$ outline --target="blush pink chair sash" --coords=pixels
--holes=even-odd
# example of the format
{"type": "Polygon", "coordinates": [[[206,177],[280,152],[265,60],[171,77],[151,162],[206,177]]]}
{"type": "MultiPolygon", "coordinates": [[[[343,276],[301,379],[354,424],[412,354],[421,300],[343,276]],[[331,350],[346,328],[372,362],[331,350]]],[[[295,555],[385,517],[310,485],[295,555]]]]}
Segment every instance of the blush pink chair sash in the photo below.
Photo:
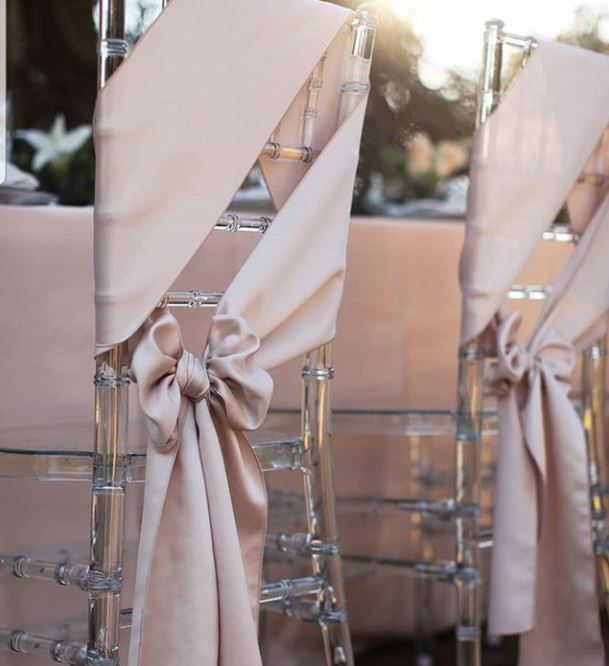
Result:
{"type": "MultiPolygon", "coordinates": [[[[284,113],[304,98],[300,92],[310,73],[334,40],[343,46],[350,31],[344,25],[352,13],[339,7],[314,0],[290,0],[279,5],[271,0],[214,2],[210,0],[180,0],[172,1],[135,47],[125,64],[114,74],[98,98],[95,127],[98,185],[95,211],[97,344],[100,349],[133,335],[227,207],[284,113]],[[131,147],[137,144],[146,150],[145,156],[131,147]]],[[[338,90],[324,87],[324,96],[336,98],[338,90]]],[[[325,122],[326,137],[334,126],[325,122]]],[[[299,168],[300,179],[307,169],[299,168]]]]}
{"type": "Polygon", "coordinates": [[[243,431],[258,427],[266,414],[273,389],[268,370],[332,339],[343,285],[349,212],[365,106],[365,97],[342,123],[336,123],[352,12],[316,0],[252,1],[173,0],[100,94],[96,115],[96,146],[99,163],[95,222],[97,351],[130,338],[132,369],[150,434],[129,666],[180,664],[239,666],[260,664],[257,636],[258,601],[266,512],[265,486],[257,461],[243,431]],[[299,125],[309,73],[326,52],[328,68],[322,95],[315,144],[323,150],[311,166],[288,165],[287,177],[263,165],[273,199],[281,207],[271,226],[228,287],[211,322],[204,353],[198,357],[185,350],[175,318],[156,305],[224,211],[274,129],[281,123],[277,136],[290,145],[299,145],[299,125]]]}
{"type": "Polygon", "coordinates": [[[571,204],[575,221],[584,235],[559,276],[531,339],[525,345],[517,341],[519,313],[507,314],[501,306],[505,294],[562,205],[609,121],[609,58],[556,43],[541,42],[514,83],[505,100],[476,135],[466,236],[460,267],[463,298],[462,344],[483,333],[492,338],[498,359],[490,380],[499,388],[499,450],[495,506],[489,622],[493,633],[522,633],[520,664],[528,666],[543,664],[600,666],[604,661],[600,635],[591,530],[585,440],[582,424],[568,397],[575,361],[575,350],[580,348],[585,335],[609,310],[609,264],[605,258],[609,242],[609,198],[600,201],[597,191],[585,186],[573,190],[571,204]]]}

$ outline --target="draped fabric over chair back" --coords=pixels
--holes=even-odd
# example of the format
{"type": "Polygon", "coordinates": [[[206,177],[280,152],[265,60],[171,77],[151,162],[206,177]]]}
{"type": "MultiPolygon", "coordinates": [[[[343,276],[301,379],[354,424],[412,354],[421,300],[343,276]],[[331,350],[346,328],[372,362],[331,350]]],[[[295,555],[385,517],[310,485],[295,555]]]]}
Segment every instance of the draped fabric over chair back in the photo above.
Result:
{"type": "Polygon", "coordinates": [[[97,188],[95,219],[96,339],[98,352],[130,339],[132,377],[136,381],[150,433],[129,665],[193,664],[232,666],[260,663],[256,627],[267,501],[261,471],[243,431],[257,428],[265,417],[272,391],[269,369],[332,339],[343,283],[349,214],[366,96],[341,124],[337,118],[353,13],[334,5],[310,0],[223,0],[173,0],[101,92],[96,112],[97,188]],[[275,140],[299,146],[307,79],[318,61],[327,54],[314,146],[322,150],[312,164],[261,164],[278,214],[226,291],[211,322],[204,351],[195,355],[184,349],[176,319],[156,305],[221,216],[278,124],[275,140]]]}
{"type": "Polygon", "coordinates": [[[492,343],[497,360],[489,378],[499,392],[499,451],[495,507],[490,606],[490,631],[494,633],[521,633],[520,663],[529,666],[542,664],[599,666],[604,663],[599,624],[589,501],[585,439],[581,421],[569,398],[576,353],[609,310],[609,198],[606,190],[573,184],[587,167],[605,168],[597,146],[609,121],[609,57],[556,43],[540,42],[492,117],[478,130],[475,139],[465,243],[461,259],[460,278],[463,297],[462,345],[481,335],[492,343]],[[501,306],[506,293],[568,197],[573,224],[583,236],[557,279],[530,340],[518,341],[519,313],[509,313],[501,306]]]}

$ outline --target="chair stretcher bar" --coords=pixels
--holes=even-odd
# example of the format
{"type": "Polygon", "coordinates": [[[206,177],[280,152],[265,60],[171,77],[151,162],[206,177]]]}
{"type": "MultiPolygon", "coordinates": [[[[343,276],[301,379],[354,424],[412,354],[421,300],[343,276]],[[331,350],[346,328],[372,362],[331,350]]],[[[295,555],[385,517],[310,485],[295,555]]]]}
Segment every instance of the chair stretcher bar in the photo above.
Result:
{"type": "MultiPolygon", "coordinates": [[[[10,652],[40,656],[56,663],[62,663],[74,666],[114,666],[114,661],[106,659],[97,655],[94,650],[88,649],[86,645],[78,643],[72,643],[65,640],[42,637],[21,629],[8,629],[0,628],[0,644],[6,646],[10,652]]],[[[300,598],[319,594],[323,590],[324,582],[322,576],[309,576],[304,578],[286,579],[266,584],[261,587],[260,603],[264,605],[279,603],[286,604],[286,609],[295,600],[300,598]]],[[[131,627],[132,609],[123,609],[120,615],[122,630],[131,627]]]]}
{"type": "Polygon", "coordinates": [[[460,566],[455,560],[422,560],[398,559],[353,555],[343,555],[342,558],[345,564],[358,565],[363,568],[359,574],[365,574],[379,572],[389,572],[413,576],[419,579],[426,579],[454,584],[458,581],[468,583],[479,580],[480,574],[475,567],[460,566]]]}
{"type": "Polygon", "coordinates": [[[21,629],[8,629],[0,628],[0,650],[2,646],[10,653],[15,653],[33,655],[45,658],[56,663],[68,664],[72,666],[114,666],[114,661],[101,657],[93,650],[83,644],[69,642],[65,640],[43,637],[21,629]]]}

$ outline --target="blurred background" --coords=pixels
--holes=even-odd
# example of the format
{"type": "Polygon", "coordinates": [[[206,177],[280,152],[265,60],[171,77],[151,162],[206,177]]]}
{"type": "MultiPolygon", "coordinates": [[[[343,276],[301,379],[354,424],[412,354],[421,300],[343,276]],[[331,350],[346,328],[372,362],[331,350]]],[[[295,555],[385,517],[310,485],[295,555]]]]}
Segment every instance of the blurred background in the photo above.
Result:
{"type": "MultiPolygon", "coordinates": [[[[609,53],[609,1],[553,0],[551,5],[543,0],[467,0],[458,4],[451,0],[378,0],[381,21],[372,73],[372,88],[363,139],[353,210],[356,214],[401,217],[460,217],[464,214],[470,141],[474,125],[475,97],[484,21],[495,17],[504,19],[509,32],[553,38],[609,53]]],[[[34,175],[51,200],[70,205],[90,205],[94,200],[94,156],[91,138],[91,126],[96,90],[96,2],[92,0],[7,0],[9,159],[21,169],[34,175]]],[[[135,42],[160,10],[160,0],[128,0],[128,41],[135,42]]],[[[263,186],[256,169],[244,185],[242,197],[255,200],[263,195],[263,186]]],[[[337,4],[356,8],[360,0],[337,0],[337,4]]]]}

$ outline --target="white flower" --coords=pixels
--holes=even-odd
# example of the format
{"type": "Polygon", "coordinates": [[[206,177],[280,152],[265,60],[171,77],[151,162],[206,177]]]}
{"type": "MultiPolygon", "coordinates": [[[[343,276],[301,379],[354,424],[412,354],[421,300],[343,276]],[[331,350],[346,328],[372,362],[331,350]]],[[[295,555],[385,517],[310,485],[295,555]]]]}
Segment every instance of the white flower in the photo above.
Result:
{"type": "Polygon", "coordinates": [[[61,114],[55,118],[53,125],[48,133],[38,129],[22,130],[16,132],[16,137],[22,139],[34,148],[35,152],[32,162],[32,169],[36,172],[41,171],[47,164],[52,163],[60,158],[74,154],[84,145],[91,136],[92,132],[91,127],[87,125],[82,125],[66,132],[65,116],[61,114]]]}
{"type": "Polygon", "coordinates": [[[434,147],[428,135],[424,133],[418,133],[413,136],[407,147],[407,155],[408,159],[407,166],[408,173],[412,176],[417,176],[425,174],[433,170],[433,165],[434,147]]]}

